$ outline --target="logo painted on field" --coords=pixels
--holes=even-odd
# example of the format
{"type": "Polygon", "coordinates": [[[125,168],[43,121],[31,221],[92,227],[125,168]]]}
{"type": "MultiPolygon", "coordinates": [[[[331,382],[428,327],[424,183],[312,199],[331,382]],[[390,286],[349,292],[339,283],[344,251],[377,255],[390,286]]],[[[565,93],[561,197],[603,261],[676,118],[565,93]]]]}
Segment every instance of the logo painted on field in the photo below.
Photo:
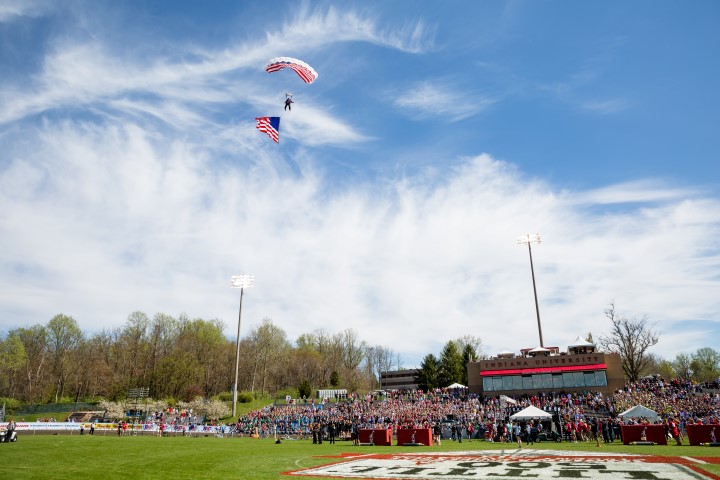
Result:
{"type": "Polygon", "coordinates": [[[365,454],[351,453],[340,455],[340,462],[284,473],[289,476],[308,476],[336,478],[389,479],[444,479],[448,480],[487,479],[529,479],[533,480],[558,479],[623,480],[720,480],[718,476],[700,469],[698,465],[710,463],[720,464],[720,457],[667,457],[651,455],[619,454],[610,454],[587,452],[546,451],[536,450],[496,451],[478,451],[431,453],[365,454]]]}

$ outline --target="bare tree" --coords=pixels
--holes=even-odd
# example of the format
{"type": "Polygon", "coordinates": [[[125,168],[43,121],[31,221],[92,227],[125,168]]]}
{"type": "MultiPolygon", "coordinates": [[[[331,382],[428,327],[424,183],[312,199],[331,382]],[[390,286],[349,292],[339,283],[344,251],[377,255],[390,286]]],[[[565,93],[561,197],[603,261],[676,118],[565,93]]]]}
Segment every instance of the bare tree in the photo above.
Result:
{"type": "Polygon", "coordinates": [[[397,370],[401,370],[405,368],[404,367],[400,354],[398,353],[396,356],[396,366],[397,370]]]}
{"type": "Polygon", "coordinates": [[[250,334],[250,339],[254,348],[254,360],[251,390],[254,394],[257,375],[261,375],[261,393],[264,395],[268,386],[269,374],[276,373],[272,370],[277,364],[279,358],[283,356],[290,346],[286,338],[286,334],[284,330],[273,323],[271,319],[265,318],[260,326],[254,329],[250,334]]]}
{"type": "Polygon", "coordinates": [[[339,341],[342,347],[342,362],[344,367],[349,370],[356,370],[362,362],[365,356],[367,345],[364,341],[359,340],[357,332],[351,329],[347,329],[340,333],[339,341]]]}
{"type": "Polygon", "coordinates": [[[663,368],[665,368],[664,359],[660,356],[656,354],[652,353],[647,354],[648,359],[647,366],[642,372],[644,376],[651,375],[658,375],[664,378],[668,378],[664,373],[663,368]]]}
{"type": "Polygon", "coordinates": [[[657,344],[659,339],[659,334],[649,325],[647,315],[640,318],[628,318],[617,313],[613,302],[604,312],[611,323],[611,329],[609,335],[601,337],[599,343],[603,349],[620,355],[625,376],[630,381],[636,381],[650,365],[653,359],[647,352],[649,348],[657,344]]]}
{"type": "Polygon", "coordinates": [[[284,385],[298,387],[306,379],[311,386],[321,386],[321,382],[323,366],[323,360],[322,356],[314,347],[312,342],[308,343],[298,341],[298,348],[290,350],[288,370],[287,369],[288,380],[284,385]]]}
{"type": "Polygon", "coordinates": [[[376,383],[380,386],[380,377],[382,372],[389,371],[392,367],[393,358],[395,354],[390,348],[379,345],[371,347],[368,347],[366,357],[367,358],[366,365],[370,376],[371,382],[370,389],[374,391],[376,383]]]}
{"type": "Polygon", "coordinates": [[[720,352],[708,347],[697,349],[697,352],[691,355],[691,362],[690,364],[693,375],[693,379],[698,382],[713,381],[720,377],[720,352]]]}
{"type": "Polygon", "coordinates": [[[482,340],[478,337],[472,335],[466,334],[456,339],[455,342],[458,348],[462,352],[466,352],[470,353],[472,358],[468,360],[473,361],[483,357],[483,347],[482,340]]]}
{"type": "Polygon", "coordinates": [[[334,341],[340,349],[340,355],[342,371],[346,386],[353,391],[358,389],[360,385],[360,375],[359,367],[366,358],[367,344],[359,339],[357,332],[351,329],[347,329],[334,336],[334,341]]]}
{"type": "Polygon", "coordinates": [[[9,334],[4,340],[0,336],[0,391],[2,391],[2,387],[6,387],[6,391],[12,396],[14,393],[15,384],[19,384],[21,380],[22,369],[26,361],[26,353],[25,348],[20,338],[17,334],[9,334]]]}
{"type": "Polygon", "coordinates": [[[132,384],[145,385],[145,364],[147,360],[147,332],[150,322],[148,316],[144,313],[139,311],[135,311],[128,316],[124,327],[122,330],[122,336],[120,340],[124,346],[125,358],[124,373],[132,384]]]}
{"type": "Polygon", "coordinates": [[[685,353],[677,354],[676,359],[672,362],[672,366],[675,374],[678,379],[686,381],[691,379],[692,377],[691,361],[690,356],[685,353]]]}
{"type": "Polygon", "coordinates": [[[48,343],[52,369],[55,376],[54,397],[56,403],[65,394],[66,383],[69,377],[77,367],[77,359],[79,348],[84,339],[83,334],[74,318],[63,314],[59,314],[52,318],[47,324],[47,328],[49,343],[48,343]]]}
{"type": "Polygon", "coordinates": [[[17,334],[23,344],[25,352],[24,378],[23,382],[25,392],[22,398],[26,401],[31,402],[46,400],[42,398],[46,385],[47,372],[48,346],[49,338],[47,330],[43,325],[35,325],[29,328],[20,328],[10,333],[17,334]]]}

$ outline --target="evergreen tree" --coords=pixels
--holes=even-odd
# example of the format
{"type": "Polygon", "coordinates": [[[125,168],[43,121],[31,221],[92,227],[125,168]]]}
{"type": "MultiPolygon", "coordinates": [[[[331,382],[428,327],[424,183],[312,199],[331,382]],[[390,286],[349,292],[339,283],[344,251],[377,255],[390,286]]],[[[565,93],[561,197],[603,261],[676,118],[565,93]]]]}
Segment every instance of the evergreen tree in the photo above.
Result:
{"type": "Polygon", "coordinates": [[[333,388],[337,388],[340,384],[340,376],[338,372],[334,370],[331,374],[330,379],[330,384],[333,388]]]}
{"type": "Polygon", "coordinates": [[[454,341],[448,341],[441,354],[440,361],[439,378],[441,387],[445,387],[453,383],[460,382],[463,380],[463,376],[462,372],[466,369],[463,364],[463,360],[462,355],[454,341]]]}
{"type": "Polygon", "coordinates": [[[420,389],[427,391],[439,387],[438,379],[440,363],[433,354],[429,354],[424,357],[418,373],[416,376],[416,381],[418,384],[420,389]]]}
{"type": "Polygon", "coordinates": [[[303,380],[298,388],[298,393],[301,398],[305,398],[306,399],[311,398],[312,392],[312,388],[310,383],[308,379],[304,380],[303,380]]]}

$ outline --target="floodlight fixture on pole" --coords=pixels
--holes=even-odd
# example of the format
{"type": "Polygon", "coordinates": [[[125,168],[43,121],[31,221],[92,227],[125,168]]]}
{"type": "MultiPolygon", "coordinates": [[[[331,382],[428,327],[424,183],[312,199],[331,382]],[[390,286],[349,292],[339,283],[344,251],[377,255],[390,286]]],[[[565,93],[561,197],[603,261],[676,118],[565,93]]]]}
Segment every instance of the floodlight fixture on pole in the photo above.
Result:
{"type": "Polygon", "coordinates": [[[233,387],[233,393],[232,416],[236,416],[237,408],[236,410],[238,391],[237,391],[239,372],[240,338],[240,334],[243,296],[244,289],[254,286],[254,275],[238,275],[236,276],[232,276],[230,284],[231,288],[240,288],[240,298],[236,344],[236,354],[235,371],[233,387]]]}
{"type": "Polygon", "coordinates": [[[540,347],[544,348],[539,309],[533,263],[531,245],[533,243],[541,244],[541,238],[539,234],[527,234],[519,236],[517,242],[519,244],[527,244],[529,253],[530,262],[532,279],[534,296],[536,311],[538,330],[539,335],[540,347]]]}

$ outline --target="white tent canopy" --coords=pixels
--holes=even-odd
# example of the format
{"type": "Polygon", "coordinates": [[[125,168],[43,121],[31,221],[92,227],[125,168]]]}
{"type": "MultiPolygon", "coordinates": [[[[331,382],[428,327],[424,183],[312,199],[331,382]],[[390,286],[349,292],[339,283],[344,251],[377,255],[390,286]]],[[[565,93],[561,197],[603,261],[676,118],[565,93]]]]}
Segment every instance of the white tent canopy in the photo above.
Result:
{"type": "Polygon", "coordinates": [[[450,385],[446,388],[467,388],[466,386],[458,383],[454,383],[450,385]]]}
{"type": "Polygon", "coordinates": [[[582,336],[578,336],[573,343],[573,344],[569,345],[570,348],[579,347],[590,347],[590,346],[594,347],[597,346],[593,343],[589,342],[581,337],[582,336]]]}
{"type": "Polygon", "coordinates": [[[529,353],[541,353],[550,352],[550,350],[546,348],[542,347],[538,346],[540,347],[536,347],[530,350],[529,349],[529,353]]]}
{"type": "Polygon", "coordinates": [[[546,412],[534,406],[530,405],[524,409],[514,414],[509,417],[513,420],[529,419],[542,418],[551,418],[552,414],[546,412]]]}
{"type": "Polygon", "coordinates": [[[660,417],[658,413],[642,405],[637,405],[617,415],[622,418],[628,417],[629,418],[646,418],[652,421],[656,420],[660,417]]]}

